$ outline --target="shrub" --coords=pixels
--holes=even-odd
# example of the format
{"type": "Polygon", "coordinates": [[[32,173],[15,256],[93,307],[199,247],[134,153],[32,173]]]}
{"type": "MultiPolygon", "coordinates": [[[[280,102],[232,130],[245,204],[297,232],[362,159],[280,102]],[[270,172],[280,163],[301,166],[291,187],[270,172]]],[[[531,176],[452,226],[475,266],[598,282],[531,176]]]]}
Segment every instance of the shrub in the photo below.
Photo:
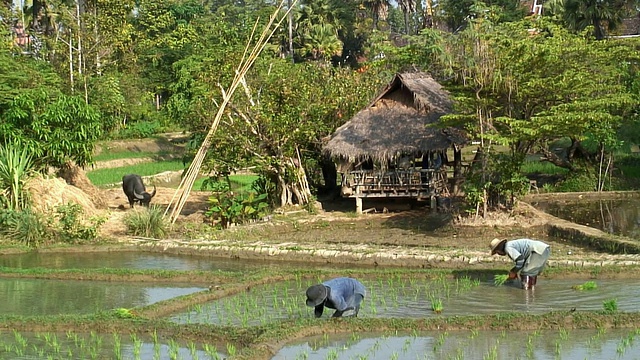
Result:
{"type": "Polygon", "coordinates": [[[154,238],[164,238],[168,230],[168,225],[164,218],[164,212],[159,206],[151,206],[147,208],[143,207],[134,208],[133,210],[128,211],[123,220],[129,234],[136,236],[140,236],[154,238]]]}
{"type": "Polygon", "coordinates": [[[161,127],[160,123],[156,121],[139,121],[135,122],[131,122],[126,126],[120,129],[114,136],[114,138],[129,139],[138,139],[147,138],[152,136],[160,131],[161,127]]]}
{"type": "Polygon", "coordinates": [[[50,221],[40,214],[29,209],[25,209],[20,211],[7,210],[3,211],[0,220],[2,226],[0,232],[12,241],[21,242],[30,247],[36,247],[43,243],[47,243],[51,239],[50,221]]]}
{"type": "Polygon", "coordinates": [[[97,236],[99,228],[106,220],[105,218],[95,218],[89,219],[89,225],[85,225],[83,220],[84,211],[80,205],[73,203],[67,203],[56,208],[56,212],[58,216],[58,228],[60,235],[64,241],[75,242],[86,240],[94,240],[97,236]]]}
{"type": "Polygon", "coordinates": [[[565,179],[556,185],[556,191],[561,192],[583,192],[594,191],[596,188],[597,180],[595,176],[582,171],[578,171],[569,174],[566,179],[565,179]]]}
{"type": "Polygon", "coordinates": [[[205,215],[213,221],[218,220],[221,228],[227,228],[232,224],[239,224],[254,220],[260,219],[266,215],[268,207],[267,198],[267,194],[257,194],[253,192],[235,195],[233,192],[229,191],[215,194],[208,199],[210,206],[205,215]]]}

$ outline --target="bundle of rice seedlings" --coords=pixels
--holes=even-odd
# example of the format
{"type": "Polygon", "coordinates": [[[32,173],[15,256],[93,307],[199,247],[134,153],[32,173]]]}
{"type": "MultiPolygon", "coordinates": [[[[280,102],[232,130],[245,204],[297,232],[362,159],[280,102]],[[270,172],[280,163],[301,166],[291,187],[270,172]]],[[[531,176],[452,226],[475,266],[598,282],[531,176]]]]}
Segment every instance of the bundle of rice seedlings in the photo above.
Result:
{"type": "Polygon", "coordinates": [[[583,284],[571,286],[575,290],[581,291],[586,290],[592,290],[597,288],[597,284],[593,281],[587,281],[583,284]]]}
{"type": "Polygon", "coordinates": [[[508,276],[508,274],[501,275],[503,274],[498,274],[494,276],[494,285],[496,286],[500,286],[504,284],[508,279],[509,274],[508,276]]]}

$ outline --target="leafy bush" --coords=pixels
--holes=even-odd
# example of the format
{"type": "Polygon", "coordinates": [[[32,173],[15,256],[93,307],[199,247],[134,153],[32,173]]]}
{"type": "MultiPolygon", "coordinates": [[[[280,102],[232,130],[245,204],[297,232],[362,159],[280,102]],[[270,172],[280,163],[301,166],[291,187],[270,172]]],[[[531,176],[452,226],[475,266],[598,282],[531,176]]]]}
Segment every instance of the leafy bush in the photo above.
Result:
{"type": "Polygon", "coordinates": [[[63,240],[70,242],[74,242],[92,240],[97,237],[99,228],[106,220],[104,217],[89,219],[90,225],[85,225],[83,220],[84,214],[82,207],[80,205],[73,203],[68,203],[57,207],[56,212],[58,216],[58,223],[59,233],[63,240]]]}
{"type": "Polygon", "coordinates": [[[30,91],[24,92],[14,98],[7,110],[0,115],[0,139],[13,139],[23,144],[27,144],[28,148],[33,150],[34,161],[39,168],[45,169],[49,166],[60,167],[69,160],[73,160],[77,165],[84,166],[91,162],[93,150],[95,143],[101,136],[102,132],[101,115],[92,105],[88,105],[82,96],[71,96],[42,89],[35,89],[30,91]]]}
{"type": "Polygon", "coordinates": [[[43,243],[47,243],[51,237],[50,222],[40,214],[29,209],[25,209],[20,211],[4,210],[0,216],[0,233],[12,241],[21,242],[30,247],[36,248],[43,243]]]}
{"type": "Polygon", "coordinates": [[[125,139],[136,139],[147,138],[152,136],[160,131],[161,127],[160,123],[153,121],[137,121],[129,124],[120,129],[115,137],[125,139]]]}
{"type": "Polygon", "coordinates": [[[251,187],[254,192],[261,194],[267,194],[267,202],[272,206],[276,206],[277,202],[276,196],[277,192],[276,185],[274,182],[264,175],[260,175],[259,177],[252,182],[251,187]]]}
{"type": "Polygon", "coordinates": [[[597,182],[596,176],[582,171],[570,173],[564,180],[556,184],[555,188],[557,192],[582,192],[595,191],[597,182]]]}
{"type": "Polygon", "coordinates": [[[164,238],[168,231],[169,226],[164,218],[164,212],[159,206],[152,206],[148,207],[138,207],[128,211],[123,220],[129,234],[136,236],[140,236],[154,238],[164,238]]]}
{"type": "Polygon", "coordinates": [[[235,195],[230,191],[215,194],[208,199],[210,206],[205,215],[213,221],[218,221],[221,228],[227,228],[233,224],[239,224],[254,220],[260,219],[266,215],[269,206],[267,202],[267,194],[257,194],[253,192],[235,195]]]}
{"type": "Polygon", "coordinates": [[[493,154],[490,156],[486,155],[486,162],[483,170],[480,166],[473,168],[463,187],[465,194],[465,200],[469,207],[467,211],[473,214],[479,205],[486,201],[489,207],[498,207],[502,205],[509,207],[513,206],[517,198],[526,194],[529,186],[529,180],[520,173],[524,160],[524,156],[512,156],[505,154],[493,154]]]}

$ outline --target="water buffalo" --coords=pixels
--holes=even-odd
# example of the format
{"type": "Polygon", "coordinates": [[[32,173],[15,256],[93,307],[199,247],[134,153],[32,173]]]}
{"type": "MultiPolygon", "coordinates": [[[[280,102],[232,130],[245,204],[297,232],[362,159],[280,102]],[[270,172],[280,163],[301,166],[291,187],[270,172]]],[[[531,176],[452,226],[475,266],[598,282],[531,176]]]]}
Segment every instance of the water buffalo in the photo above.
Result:
{"type": "Polygon", "coordinates": [[[145,192],[147,191],[140,176],[136,174],[129,174],[122,177],[123,185],[122,183],[123,190],[127,197],[129,201],[129,203],[132,209],[134,205],[134,202],[138,201],[142,205],[148,207],[151,200],[156,194],[156,189],[154,184],[154,189],[152,193],[145,192]]]}

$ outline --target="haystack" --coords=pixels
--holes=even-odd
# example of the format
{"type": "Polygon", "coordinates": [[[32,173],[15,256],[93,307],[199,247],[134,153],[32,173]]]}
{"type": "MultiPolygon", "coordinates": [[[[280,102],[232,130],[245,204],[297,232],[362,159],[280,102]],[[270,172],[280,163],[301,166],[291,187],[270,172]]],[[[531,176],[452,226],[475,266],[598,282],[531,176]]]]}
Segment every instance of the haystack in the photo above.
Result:
{"type": "Polygon", "coordinates": [[[49,178],[35,177],[26,184],[26,190],[30,192],[33,210],[43,213],[49,213],[55,210],[59,205],[63,205],[71,202],[80,205],[83,209],[85,215],[92,216],[97,215],[99,211],[92,200],[92,196],[89,195],[82,190],[74,186],[68,184],[61,178],[49,178]]]}
{"type": "Polygon", "coordinates": [[[71,161],[67,161],[58,171],[57,175],[66,181],[66,183],[80,189],[91,198],[95,207],[102,208],[106,208],[107,204],[102,195],[100,189],[93,185],[86,175],[85,171],[80,167],[71,161]]]}

